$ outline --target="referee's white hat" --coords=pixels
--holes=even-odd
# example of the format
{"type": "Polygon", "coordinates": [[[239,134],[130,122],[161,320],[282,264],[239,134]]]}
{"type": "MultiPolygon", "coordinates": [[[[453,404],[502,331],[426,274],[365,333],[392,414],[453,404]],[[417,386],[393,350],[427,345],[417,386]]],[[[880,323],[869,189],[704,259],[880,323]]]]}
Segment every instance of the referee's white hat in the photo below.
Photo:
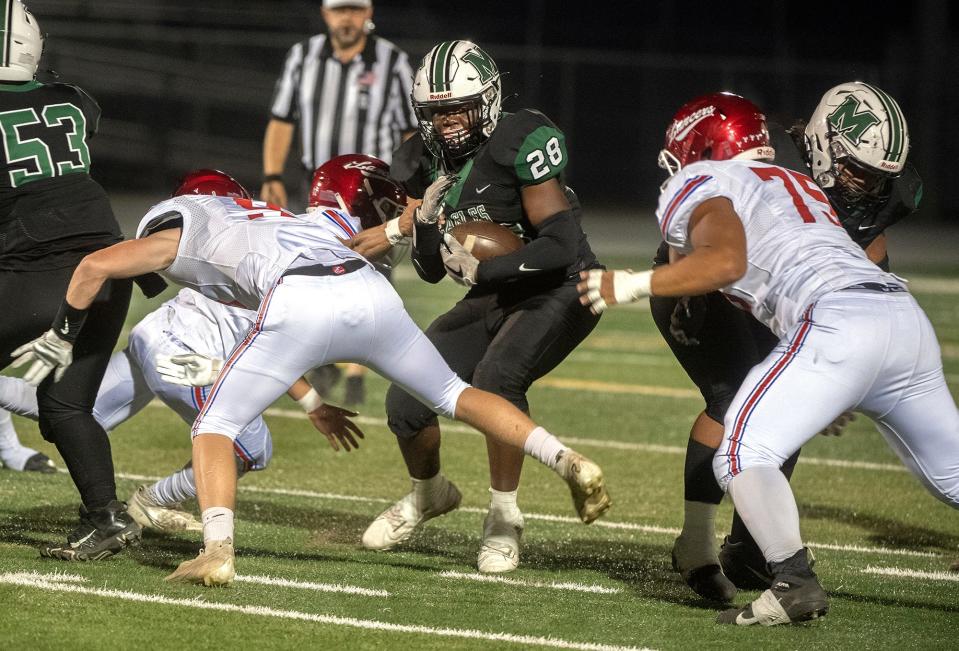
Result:
{"type": "Polygon", "coordinates": [[[323,8],[332,9],[342,7],[357,7],[368,8],[372,6],[372,0],[323,0],[323,8]]]}

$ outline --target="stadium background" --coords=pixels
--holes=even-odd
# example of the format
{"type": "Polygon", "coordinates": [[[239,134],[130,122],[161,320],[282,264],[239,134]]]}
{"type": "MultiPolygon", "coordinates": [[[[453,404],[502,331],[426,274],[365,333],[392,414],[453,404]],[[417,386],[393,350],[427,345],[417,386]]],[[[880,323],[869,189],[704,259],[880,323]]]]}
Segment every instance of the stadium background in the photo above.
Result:
{"type": "MultiPolygon", "coordinates": [[[[381,0],[374,3],[378,33],[405,48],[415,63],[437,40],[472,37],[491,53],[504,73],[505,108],[537,107],[552,117],[567,134],[571,158],[568,180],[584,200],[589,216],[652,210],[662,176],[654,163],[671,112],[694,95],[719,89],[735,90],[756,100],[776,120],[787,123],[797,117],[808,117],[823,91],[836,83],[856,78],[876,83],[899,99],[911,127],[912,157],[926,182],[923,205],[911,226],[947,227],[952,242],[959,213],[959,193],[950,192],[959,151],[959,88],[947,72],[959,68],[959,5],[942,0],[918,0],[881,11],[873,2],[836,3],[829,6],[783,0],[763,2],[628,2],[578,3],[543,0],[490,0],[482,3],[427,0],[381,0]]],[[[29,0],[49,37],[43,65],[91,92],[104,108],[100,134],[93,142],[93,174],[113,196],[157,197],[187,168],[212,165],[229,171],[253,188],[259,188],[262,137],[272,90],[287,50],[293,43],[324,28],[317,0],[29,0]]],[[[287,176],[296,178],[295,156],[291,156],[287,176]]]]}

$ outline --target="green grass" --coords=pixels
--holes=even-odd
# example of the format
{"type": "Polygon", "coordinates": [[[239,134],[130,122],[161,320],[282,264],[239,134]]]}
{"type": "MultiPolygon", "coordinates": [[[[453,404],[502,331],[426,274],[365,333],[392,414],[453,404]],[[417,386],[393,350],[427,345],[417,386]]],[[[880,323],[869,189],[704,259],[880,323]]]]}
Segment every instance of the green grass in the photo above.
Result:
{"type": "MultiPolygon", "coordinates": [[[[358,452],[334,454],[303,417],[267,416],[276,444],[271,468],[242,479],[238,508],[238,570],[242,574],[388,590],[387,598],[241,583],[220,591],[166,584],[160,579],[197,549],[197,538],[146,536],[140,546],[102,563],[70,565],[39,559],[35,545],[60,537],[75,525],[77,495],[67,475],[39,476],[0,470],[0,572],[64,572],[86,577],[85,590],[109,589],[214,604],[233,604],[404,625],[558,638],[572,642],[657,648],[954,648],[959,622],[959,583],[864,574],[867,565],[938,572],[959,556],[959,519],[955,511],[930,497],[908,472],[800,464],[793,479],[806,539],[813,544],[892,549],[879,553],[818,547],[818,571],[832,599],[829,617],[809,626],[741,630],[714,624],[714,607],[697,599],[668,567],[673,534],[659,529],[679,527],[682,513],[682,454],[582,444],[576,446],[604,466],[615,504],[605,521],[649,527],[616,528],[540,519],[535,515],[573,516],[566,490],[554,474],[528,461],[519,497],[527,518],[521,569],[509,576],[528,585],[502,585],[442,577],[441,571],[474,572],[489,482],[482,438],[458,430],[447,432],[443,447],[444,471],[463,489],[463,509],[428,524],[399,552],[369,553],[358,546],[363,529],[378,512],[409,489],[394,439],[383,423],[384,380],[371,376],[365,408],[367,438],[358,452]],[[574,582],[619,590],[614,594],[591,594],[534,587],[533,582],[574,582]],[[299,497],[282,493],[286,488],[312,492],[299,497]]],[[[520,648],[522,644],[390,630],[370,630],[337,623],[281,619],[260,614],[201,610],[186,603],[149,604],[0,582],[0,636],[6,648],[90,648],[110,645],[144,648],[520,648]]],[[[700,399],[534,386],[529,395],[534,417],[560,436],[682,448],[700,399]]],[[[550,378],[694,389],[670,355],[644,309],[611,311],[593,334],[550,378]]],[[[121,495],[128,495],[140,482],[124,475],[160,476],[180,466],[190,456],[188,430],[169,410],[151,406],[111,436],[121,495]]],[[[865,418],[859,418],[840,439],[817,438],[804,449],[804,457],[900,465],[865,418]]],[[[916,293],[939,332],[951,387],[959,387],[959,303],[953,293],[916,293]]],[[[407,278],[397,283],[413,316],[424,325],[460,295],[451,283],[434,287],[407,278]]],[[[60,460],[30,422],[16,419],[23,440],[60,460]]],[[[131,313],[130,323],[157,304],[138,301],[131,313]]],[[[721,507],[719,529],[729,526],[730,508],[721,507]]],[[[276,407],[296,408],[285,398],[276,407]]]]}

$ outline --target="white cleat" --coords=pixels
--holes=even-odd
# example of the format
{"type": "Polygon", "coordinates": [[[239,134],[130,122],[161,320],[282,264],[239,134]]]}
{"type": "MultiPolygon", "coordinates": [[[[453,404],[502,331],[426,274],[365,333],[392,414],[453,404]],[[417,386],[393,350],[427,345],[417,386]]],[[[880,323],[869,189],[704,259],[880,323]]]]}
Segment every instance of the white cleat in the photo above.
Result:
{"type": "Polygon", "coordinates": [[[561,453],[556,466],[556,471],[567,483],[570,489],[575,508],[580,518],[585,524],[589,524],[604,514],[612,504],[605,486],[605,482],[602,470],[598,465],[570,448],[561,453]]]}
{"type": "Polygon", "coordinates": [[[127,512],[142,528],[163,533],[173,533],[187,531],[202,532],[202,523],[190,513],[171,506],[162,506],[154,504],[146,497],[147,485],[141,485],[128,500],[127,512]]]}
{"type": "Polygon", "coordinates": [[[524,529],[524,519],[522,513],[517,509],[507,512],[491,508],[484,521],[484,533],[483,542],[478,557],[478,568],[481,573],[503,573],[515,570],[519,564],[520,539],[524,529]]]}
{"type": "Polygon", "coordinates": [[[362,536],[362,545],[367,549],[379,551],[388,550],[408,539],[416,528],[424,522],[459,508],[462,496],[456,486],[444,477],[442,487],[437,490],[432,502],[421,509],[417,507],[415,493],[411,492],[383,512],[371,523],[362,536]]]}
{"type": "Polygon", "coordinates": [[[217,587],[230,585],[233,581],[236,574],[235,569],[235,553],[232,539],[228,538],[224,540],[212,541],[203,548],[195,559],[182,562],[174,572],[165,577],[165,581],[201,584],[210,587],[217,587]]]}

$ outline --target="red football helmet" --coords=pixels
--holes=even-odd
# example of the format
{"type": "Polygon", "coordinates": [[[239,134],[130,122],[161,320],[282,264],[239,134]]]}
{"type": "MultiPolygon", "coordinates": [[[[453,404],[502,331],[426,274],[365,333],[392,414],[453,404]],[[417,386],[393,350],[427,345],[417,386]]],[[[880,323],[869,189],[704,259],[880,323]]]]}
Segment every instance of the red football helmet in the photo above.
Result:
{"type": "Polygon", "coordinates": [[[384,161],[363,154],[349,154],[336,157],[326,162],[315,170],[310,189],[308,209],[315,209],[322,206],[327,206],[341,209],[358,218],[363,229],[379,225],[397,216],[406,205],[407,196],[402,187],[389,176],[389,167],[384,161]]]}
{"type": "Polygon", "coordinates": [[[213,169],[198,169],[188,173],[182,177],[171,196],[175,197],[187,194],[209,195],[239,198],[252,199],[252,195],[237,181],[232,177],[221,171],[213,169]]]}
{"type": "Polygon", "coordinates": [[[741,96],[726,92],[720,92],[702,96],[683,105],[677,112],[667,130],[664,149],[659,153],[658,164],[672,175],[684,166],[700,160],[719,160],[738,159],[773,160],[776,151],[771,147],[765,116],[757,106],[741,96]]]}

